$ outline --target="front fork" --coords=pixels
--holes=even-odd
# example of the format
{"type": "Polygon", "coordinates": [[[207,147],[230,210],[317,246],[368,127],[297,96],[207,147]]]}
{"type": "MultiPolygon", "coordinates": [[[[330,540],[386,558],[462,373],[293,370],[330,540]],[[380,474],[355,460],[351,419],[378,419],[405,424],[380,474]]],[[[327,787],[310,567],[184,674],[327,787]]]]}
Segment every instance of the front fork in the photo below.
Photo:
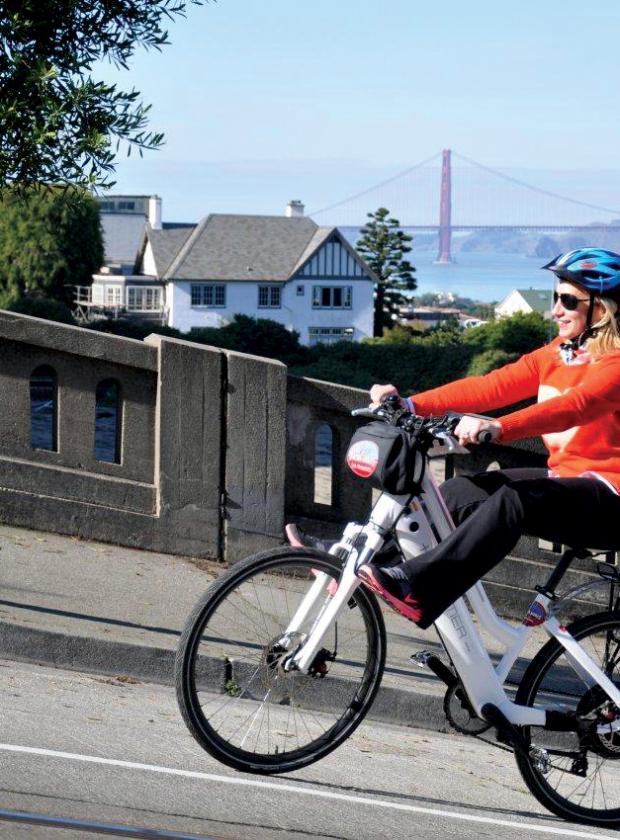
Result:
{"type": "Polygon", "coordinates": [[[325,634],[336,618],[340,610],[349,600],[360,584],[355,572],[359,566],[371,560],[374,555],[383,545],[385,538],[382,532],[370,523],[362,527],[355,523],[349,523],[344,530],[341,540],[331,548],[329,553],[344,563],[342,573],[335,593],[325,597],[326,586],[331,579],[327,573],[319,571],[313,584],[303,599],[288,625],[281,641],[286,647],[293,634],[298,633],[304,622],[319,598],[326,598],[325,602],[306,638],[293,654],[284,659],[283,666],[285,671],[297,670],[307,674],[321,646],[325,634]]]}

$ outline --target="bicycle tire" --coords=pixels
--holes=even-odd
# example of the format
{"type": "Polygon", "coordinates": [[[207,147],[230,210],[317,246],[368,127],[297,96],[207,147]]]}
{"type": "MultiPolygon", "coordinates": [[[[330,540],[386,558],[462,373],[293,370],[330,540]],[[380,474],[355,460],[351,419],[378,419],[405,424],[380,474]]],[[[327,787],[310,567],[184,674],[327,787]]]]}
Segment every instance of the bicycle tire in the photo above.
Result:
{"type": "MultiPolygon", "coordinates": [[[[175,661],[175,681],[178,704],[185,722],[194,738],[209,754],[230,767],[247,772],[267,774],[293,771],[319,760],[340,745],[363,720],[377,693],[385,664],[385,626],[375,596],[359,586],[322,641],[322,650],[336,655],[333,662],[321,652],[315,661],[317,673],[314,677],[273,667],[281,651],[277,643],[310,583],[320,571],[328,573],[324,590],[326,599],[338,582],[342,568],[332,556],[318,550],[284,548],[265,551],[241,561],[218,578],[195,606],[182,634],[175,661]]],[[[315,616],[311,614],[301,629],[305,629],[315,616]]]]}
{"type": "MultiPolygon", "coordinates": [[[[565,819],[608,828],[620,826],[620,734],[593,734],[588,738],[587,765],[584,776],[577,775],[573,757],[550,753],[551,769],[546,774],[535,767],[528,756],[515,753],[518,768],[528,788],[540,803],[553,813],[565,819]]],[[[516,695],[516,703],[528,706],[537,705],[575,711],[582,716],[589,712],[594,716],[606,697],[598,686],[591,687],[570,663],[561,644],[555,639],[550,639],[537,654],[526,670],[516,695]]],[[[572,623],[567,629],[616,685],[620,687],[620,612],[611,611],[588,616],[572,623]]],[[[522,732],[530,745],[546,746],[556,750],[578,752],[579,739],[576,733],[560,733],[532,727],[523,727],[522,732]]]]}

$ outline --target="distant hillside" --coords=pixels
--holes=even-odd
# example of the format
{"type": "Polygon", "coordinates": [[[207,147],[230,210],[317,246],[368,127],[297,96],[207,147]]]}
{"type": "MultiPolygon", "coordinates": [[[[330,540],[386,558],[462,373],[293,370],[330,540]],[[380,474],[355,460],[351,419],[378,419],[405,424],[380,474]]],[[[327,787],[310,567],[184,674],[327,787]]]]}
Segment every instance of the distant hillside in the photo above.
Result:
{"type": "MultiPolygon", "coordinates": [[[[476,252],[512,254],[521,254],[529,257],[550,258],[572,249],[592,245],[605,248],[620,253],[620,219],[611,222],[614,227],[608,230],[597,226],[590,235],[587,230],[570,231],[561,234],[533,233],[526,234],[518,232],[518,229],[501,231],[487,230],[476,231],[466,235],[454,234],[452,238],[452,251],[454,255],[460,252],[476,252]]],[[[415,251],[436,251],[438,247],[438,235],[433,233],[413,233],[413,259],[415,264],[415,251]]],[[[346,228],[342,230],[354,243],[357,229],[346,228]]]]}

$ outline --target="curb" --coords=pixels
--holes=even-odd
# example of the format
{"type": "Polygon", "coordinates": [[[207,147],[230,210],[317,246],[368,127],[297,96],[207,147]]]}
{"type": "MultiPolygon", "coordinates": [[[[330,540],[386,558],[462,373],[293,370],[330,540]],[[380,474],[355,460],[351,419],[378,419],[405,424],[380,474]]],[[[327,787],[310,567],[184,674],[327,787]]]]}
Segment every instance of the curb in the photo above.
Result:
{"type": "MultiPolygon", "coordinates": [[[[17,624],[0,622],[0,658],[58,668],[114,677],[124,676],[173,687],[175,650],[106,640],[90,637],[69,635],[57,632],[23,627],[17,624]]],[[[451,731],[443,711],[443,696],[387,686],[381,686],[367,717],[381,722],[441,732],[451,731]]]]}
{"type": "Polygon", "coordinates": [[[69,635],[52,631],[28,628],[15,624],[0,622],[0,658],[66,669],[110,676],[126,676],[166,685],[172,685],[174,681],[173,675],[175,650],[110,641],[91,637],[69,635]]]}

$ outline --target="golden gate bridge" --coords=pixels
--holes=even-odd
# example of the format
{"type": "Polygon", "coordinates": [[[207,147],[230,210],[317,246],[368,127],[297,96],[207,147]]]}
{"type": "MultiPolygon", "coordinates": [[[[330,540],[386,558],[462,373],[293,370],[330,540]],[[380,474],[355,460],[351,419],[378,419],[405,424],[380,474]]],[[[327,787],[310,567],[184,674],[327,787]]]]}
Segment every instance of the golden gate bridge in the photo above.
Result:
{"type": "MultiPolygon", "coordinates": [[[[425,216],[432,212],[437,221],[433,222],[429,219],[425,223],[405,222],[400,226],[406,230],[438,234],[437,263],[448,264],[452,262],[452,234],[480,231],[490,231],[518,233],[536,232],[590,234],[589,244],[599,244],[592,239],[603,234],[620,234],[620,210],[576,199],[532,184],[487,166],[449,149],[446,149],[370,187],[310,213],[313,218],[335,211],[356,215],[355,223],[360,224],[362,201],[366,202],[373,194],[383,207],[395,202],[402,205],[405,194],[416,192],[411,176],[441,159],[438,192],[435,186],[435,200],[429,200],[429,193],[417,186],[417,192],[422,195],[425,216]],[[462,221],[454,218],[454,178],[453,157],[467,165],[470,171],[487,175],[509,186],[508,201],[513,214],[521,213],[522,219],[513,218],[510,223],[499,224],[486,221],[475,223],[462,221]],[[573,223],[554,223],[539,216],[558,216],[558,204],[578,211],[581,218],[573,223]],[[510,198],[525,190],[535,193],[548,203],[542,212],[540,202],[528,205],[518,198],[510,198]],[[616,217],[608,221],[591,220],[592,212],[616,217]],[[588,221],[583,221],[584,214],[589,214],[588,221]],[[524,206],[528,218],[523,218],[524,206]]],[[[477,203],[469,201],[470,211],[486,217],[502,215],[488,198],[488,189],[482,189],[478,182],[481,195],[477,203]]],[[[405,212],[411,213],[411,201],[406,201],[405,212]]]]}

